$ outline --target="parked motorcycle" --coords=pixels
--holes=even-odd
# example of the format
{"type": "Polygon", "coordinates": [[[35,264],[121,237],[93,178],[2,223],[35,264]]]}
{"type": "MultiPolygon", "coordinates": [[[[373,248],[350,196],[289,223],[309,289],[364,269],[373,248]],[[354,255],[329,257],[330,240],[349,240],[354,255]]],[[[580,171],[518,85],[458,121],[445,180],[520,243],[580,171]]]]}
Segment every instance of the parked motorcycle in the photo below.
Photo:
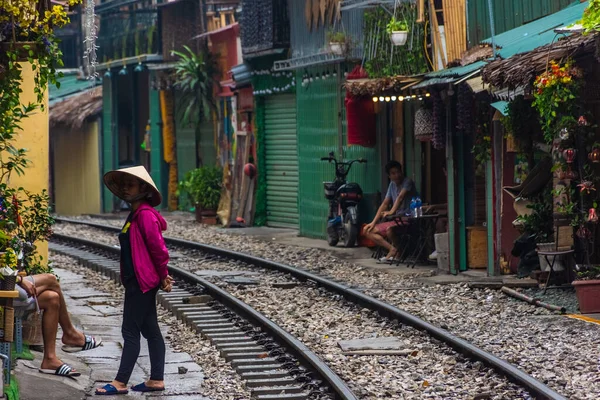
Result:
{"type": "Polygon", "coordinates": [[[329,211],[327,229],[327,241],[330,246],[336,246],[341,239],[345,247],[352,247],[356,245],[359,232],[358,211],[357,207],[363,195],[362,188],[356,183],[347,183],[346,178],[351,168],[354,163],[366,163],[366,159],[359,159],[346,162],[337,161],[332,151],[328,157],[321,158],[321,160],[335,163],[335,181],[331,182],[324,182],[324,187],[325,197],[329,202],[329,211]]]}

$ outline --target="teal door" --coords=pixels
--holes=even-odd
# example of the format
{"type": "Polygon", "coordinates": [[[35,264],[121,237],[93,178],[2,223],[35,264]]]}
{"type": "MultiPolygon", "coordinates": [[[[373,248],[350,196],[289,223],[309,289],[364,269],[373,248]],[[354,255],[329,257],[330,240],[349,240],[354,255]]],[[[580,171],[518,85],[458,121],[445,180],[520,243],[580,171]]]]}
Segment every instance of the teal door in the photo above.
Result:
{"type": "Polygon", "coordinates": [[[282,94],[269,97],[265,99],[265,150],[267,189],[267,225],[273,227],[298,228],[299,224],[298,209],[298,195],[299,173],[296,125],[296,99],[294,94],[282,94]]]}

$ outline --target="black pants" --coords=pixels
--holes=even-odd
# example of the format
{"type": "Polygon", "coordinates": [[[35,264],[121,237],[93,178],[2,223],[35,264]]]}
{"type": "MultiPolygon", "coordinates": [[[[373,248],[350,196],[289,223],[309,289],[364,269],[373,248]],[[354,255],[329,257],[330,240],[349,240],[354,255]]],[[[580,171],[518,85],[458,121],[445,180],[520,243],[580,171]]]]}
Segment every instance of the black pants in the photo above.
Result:
{"type": "Polygon", "coordinates": [[[158,324],[156,302],[157,288],[143,294],[136,279],[134,278],[125,283],[125,297],[122,330],[124,343],[121,361],[116,380],[123,383],[127,384],[130,378],[140,352],[140,333],[147,339],[151,366],[150,380],[163,380],[164,376],[165,354],[165,344],[158,324]]]}

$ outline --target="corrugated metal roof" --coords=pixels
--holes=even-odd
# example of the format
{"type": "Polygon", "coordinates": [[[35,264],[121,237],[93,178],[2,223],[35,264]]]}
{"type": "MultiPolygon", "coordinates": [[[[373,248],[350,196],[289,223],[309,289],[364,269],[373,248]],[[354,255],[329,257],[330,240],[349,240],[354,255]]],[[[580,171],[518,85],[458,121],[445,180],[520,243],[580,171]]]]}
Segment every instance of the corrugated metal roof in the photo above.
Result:
{"type": "Polygon", "coordinates": [[[508,106],[508,102],[506,101],[498,101],[496,102],[490,104],[490,105],[501,113],[502,115],[507,116],[508,112],[507,108],[508,106]]]}
{"type": "Polygon", "coordinates": [[[61,101],[70,96],[80,92],[88,90],[100,84],[98,80],[94,86],[90,80],[79,79],[77,73],[69,73],[56,80],[61,84],[59,89],[54,85],[51,84],[49,90],[49,104],[51,105],[57,101],[61,101]]]}
{"type": "Polygon", "coordinates": [[[489,6],[491,3],[493,12],[495,33],[499,34],[559,11],[580,0],[469,0],[467,3],[467,13],[468,29],[467,33],[469,45],[473,47],[483,40],[491,36],[491,32],[489,6]]]}
{"type": "MultiPolygon", "coordinates": [[[[587,0],[583,3],[572,5],[560,11],[532,22],[500,34],[495,37],[496,46],[501,48],[497,51],[497,55],[505,59],[521,53],[529,52],[536,48],[550,43],[558,37],[554,30],[574,23],[582,18],[583,13],[588,4],[587,0]]],[[[487,62],[479,61],[468,65],[435,71],[425,75],[428,79],[413,87],[415,89],[423,88],[432,85],[452,82],[485,66],[487,62]]],[[[482,42],[490,45],[492,40],[489,38],[482,42]]]]}
{"type": "Polygon", "coordinates": [[[426,78],[450,78],[448,77],[457,78],[466,75],[473,72],[482,67],[486,65],[484,61],[479,61],[474,63],[463,66],[444,69],[442,70],[434,71],[425,75],[426,78]]]}
{"type": "MultiPolygon", "coordinates": [[[[558,37],[554,30],[561,27],[572,24],[581,19],[584,11],[588,4],[587,1],[583,3],[572,5],[558,12],[500,34],[495,37],[495,44],[500,48],[497,53],[501,57],[505,59],[513,56],[517,54],[528,52],[536,48],[550,43],[558,37]]],[[[491,44],[492,40],[488,37],[483,43],[491,44]]]]}
{"type": "Polygon", "coordinates": [[[427,79],[411,87],[410,89],[420,89],[431,86],[435,85],[453,83],[459,78],[455,77],[446,77],[444,78],[433,78],[427,79]]]}

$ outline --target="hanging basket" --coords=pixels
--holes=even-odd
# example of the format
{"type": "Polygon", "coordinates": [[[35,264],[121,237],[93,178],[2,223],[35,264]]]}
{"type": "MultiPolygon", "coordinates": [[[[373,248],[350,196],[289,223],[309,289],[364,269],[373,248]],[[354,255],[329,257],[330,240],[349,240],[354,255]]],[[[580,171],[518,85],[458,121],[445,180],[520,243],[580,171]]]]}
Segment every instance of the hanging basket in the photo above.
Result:
{"type": "Polygon", "coordinates": [[[340,42],[330,42],[329,44],[331,52],[336,55],[341,56],[345,54],[347,48],[346,43],[340,42]]]}
{"type": "Polygon", "coordinates": [[[408,36],[408,31],[393,31],[390,35],[390,39],[393,45],[398,46],[403,46],[406,44],[408,36]]]}
{"type": "Polygon", "coordinates": [[[433,110],[425,108],[420,108],[415,112],[414,132],[415,138],[421,141],[429,141],[432,139],[434,131],[434,127],[433,110]]]}

